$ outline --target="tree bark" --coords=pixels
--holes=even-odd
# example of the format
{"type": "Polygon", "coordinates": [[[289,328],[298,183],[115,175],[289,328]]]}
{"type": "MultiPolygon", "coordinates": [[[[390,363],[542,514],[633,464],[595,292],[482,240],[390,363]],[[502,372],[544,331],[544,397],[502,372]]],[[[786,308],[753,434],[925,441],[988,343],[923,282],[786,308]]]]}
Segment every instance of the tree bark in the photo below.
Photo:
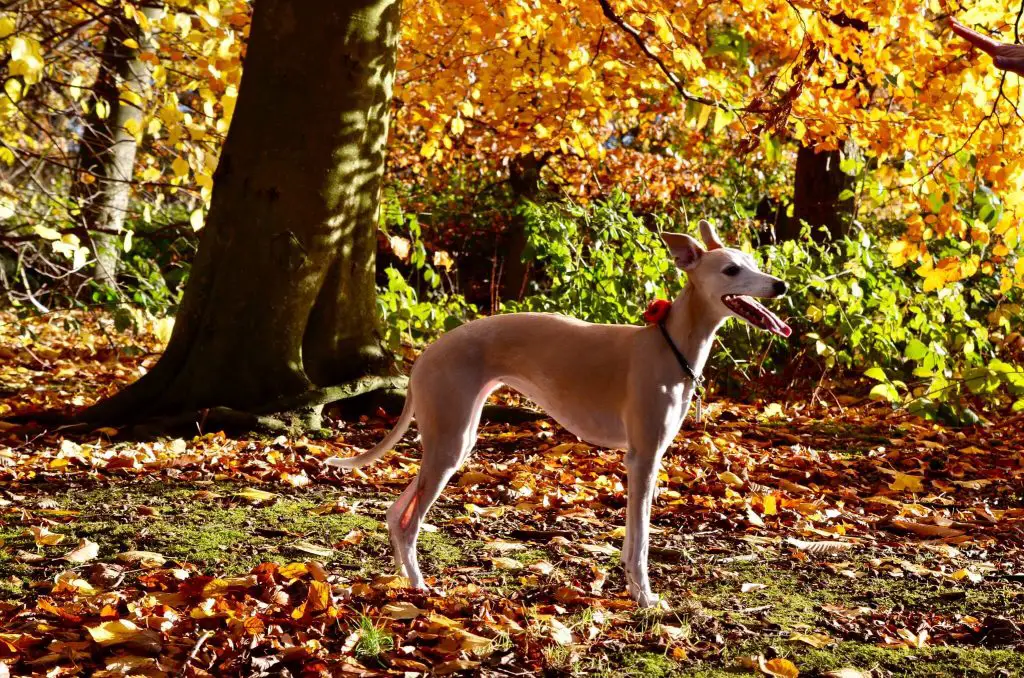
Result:
{"type": "MultiPolygon", "coordinates": [[[[519,300],[530,273],[530,265],[524,259],[527,243],[526,220],[515,210],[509,224],[501,266],[501,279],[499,285],[499,295],[501,300],[519,300]]],[[[523,201],[536,199],[541,189],[541,171],[552,154],[550,152],[539,156],[533,153],[517,156],[511,163],[509,181],[514,199],[517,205],[523,201]]]]}
{"type": "MultiPolygon", "coordinates": [[[[121,252],[121,232],[128,209],[138,139],[143,118],[142,106],[150,92],[151,68],[139,58],[140,52],[152,48],[152,43],[136,23],[117,10],[113,15],[108,26],[97,77],[92,89],[90,112],[86,118],[79,153],[79,167],[82,172],[74,194],[82,208],[82,217],[89,235],[96,262],[93,278],[99,285],[114,286],[121,252]],[[136,48],[124,44],[127,39],[134,39],[140,47],[136,48]],[[87,177],[91,183],[84,183],[83,177],[87,177]]],[[[139,11],[153,23],[163,12],[162,5],[142,6],[139,11]]]]}
{"type": "Polygon", "coordinates": [[[851,178],[840,169],[841,153],[837,150],[816,152],[814,148],[801,145],[798,151],[794,183],[793,206],[793,218],[778,224],[777,235],[779,241],[799,238],[802,220],[812,226],[812,236],[817,242],[829,238],[840,238],[848,232],[853,203],[850,199],[840,201],[839,196],[853,185],[851,178]]]}
{"type": "Polygon", "coordinates": [[[319,426],[319,408],[333,393],[350,395],[377,382],[367,376],[387,372],[392,366],[381,345],[377,323],[374,271],[376,233],[399,30],[400,0],[260,0],[255,7],[237,107],[215,176],[211,207],[167,351],[151,372],[123,392],[83,414],[88,420],[134,419],[220,406],[254,413],[305,407],[306,424],[319,426]],[[352,382],[358,386],[338,389],[339,382],[352,382]]]}

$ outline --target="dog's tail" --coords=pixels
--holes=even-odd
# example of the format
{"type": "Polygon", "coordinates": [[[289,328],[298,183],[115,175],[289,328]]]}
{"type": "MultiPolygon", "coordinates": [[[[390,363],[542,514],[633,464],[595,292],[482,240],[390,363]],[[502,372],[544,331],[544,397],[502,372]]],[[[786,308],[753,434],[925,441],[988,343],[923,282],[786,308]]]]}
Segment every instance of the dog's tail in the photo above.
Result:
{"type": "Polygon", "coordinates": [[[363,467],[380,459],[398,443],[408,428],[413,418],[414,412],[412,402],[412,392],[410,388],[407,395],[403,410],[395,426],[382,441],[370,450],[354,457],[343,458],[339,457],[332,457],[325,460],[325,464],[332,467],[353,469],[363,467]]]}

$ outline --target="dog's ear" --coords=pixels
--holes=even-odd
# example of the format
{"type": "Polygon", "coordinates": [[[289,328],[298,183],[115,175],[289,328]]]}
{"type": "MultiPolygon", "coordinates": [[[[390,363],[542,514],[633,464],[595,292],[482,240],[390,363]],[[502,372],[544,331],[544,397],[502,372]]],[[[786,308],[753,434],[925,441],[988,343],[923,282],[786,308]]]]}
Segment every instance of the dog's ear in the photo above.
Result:
{"type": "Polygon", "coordinates": [[[708,250],[718,249],[724,246],[717,233],[715,227],[706,220],[701,219],[699,223],[699,229],[703,240],[708,250]]]}
{"type": "Polygon", "coordinates": [[[698,241],[689,235],[683,234],[662,232],[662,238],[674,257],[679,268],[685,271],[689,271],[696,267],[705,251],[698,241]]]}

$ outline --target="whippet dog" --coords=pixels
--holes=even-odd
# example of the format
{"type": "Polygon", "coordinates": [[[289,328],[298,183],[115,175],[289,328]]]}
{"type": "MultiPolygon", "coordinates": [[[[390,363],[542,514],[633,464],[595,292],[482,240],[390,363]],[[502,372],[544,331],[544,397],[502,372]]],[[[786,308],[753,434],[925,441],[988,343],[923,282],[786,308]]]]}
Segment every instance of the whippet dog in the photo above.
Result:
{"type": "Polygon", "coordinates": [[[425,588],[416,553],[417,538],[424,517],[450,479],[468,457],[475,443],[482,409],[489,394],[504,383],[534,401],[568,431],[594,446],[626,450],[625,465],[628,476],[627,528],[621,555],[630,595],[643,607],[658,604],[648,578],[649,519],[660,460],[680,429],[718,329],[729,316],[737,316],[756,327],[786,337],[791,328],[752,297],[778,298],[787,292],[786,282],[760,271],[751,255],[723,246],[713,226],[702,220],[699,227],[706,248],[687,234],[665,233],[661,236],[688,280],[663,321],[647,327],[588,323],[558,314],[522,313],[492,316],[472,321],[445,334],[423,352],[412,368],[405,405],[395,428],[374,448],[354,458],[329,458],[327,465],[354,469],[378,460],[400,440],[415,415],[423,450],[419,473],[386,514],[397,567],[414,588],[425,588]]]}

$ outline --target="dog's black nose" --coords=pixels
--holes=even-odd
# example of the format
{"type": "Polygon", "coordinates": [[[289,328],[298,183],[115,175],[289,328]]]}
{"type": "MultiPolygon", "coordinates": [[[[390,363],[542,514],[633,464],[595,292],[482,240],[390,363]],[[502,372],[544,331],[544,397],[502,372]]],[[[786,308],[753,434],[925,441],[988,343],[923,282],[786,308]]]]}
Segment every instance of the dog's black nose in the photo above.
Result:
{"type": "Polygon", "coordinates": [[[773,290],[776,296],[781,296],[785,295],[788,290],[788,284],[781,280],[776,280],[773,285],[773,290]]]}

